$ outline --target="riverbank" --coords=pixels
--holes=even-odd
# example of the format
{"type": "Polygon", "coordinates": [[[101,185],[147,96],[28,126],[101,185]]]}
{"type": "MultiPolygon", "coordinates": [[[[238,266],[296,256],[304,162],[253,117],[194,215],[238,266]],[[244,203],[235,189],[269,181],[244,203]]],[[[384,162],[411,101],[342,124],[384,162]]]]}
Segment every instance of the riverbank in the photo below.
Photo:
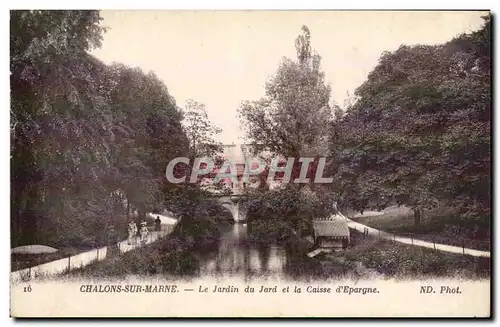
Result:
{"type": "Polygon", "coordinates": [[[260,277],[277,277],[298,280],[318,280],[355,278],[359,279],[388,278],[404,279],[461,278],[471,280],[490,277],[491,269],[489,259],[437,252],[432,250],[366,237],[361,233],[351,230],[351,245],[345,250],[339,250],[329,254],[324,253],[312,258],[307,257],[307,253],[315,248],[309,238],[301,237],[289,231],[285,236],[277,237],[277,226],[265,234],[263,229],[266,224],[249,225],[235,224],[225,226],[220,222],[209,220],[202,220],[193,225],[178,225],[167,238],[144,247],[71,272],[69,275],[94,278],[123,277],[130,275],[145,276],[160,275],[178,278],[191,278],[203,276],[218,276],[222,278],[238,276],[247,278],[260,277]]]}
{"type": "Polygon", "coordinates": [[[491,262],[489,258],[467,256],[440,252],[425,248],[411,246],[364,236],[359,232],[351,230],[351,243],[348,249],[335,253],[318,255],[317,259],[327,268],[342,266],[346,269],[355,269],[361,277],[380,275],[400,279],[425,279],[437,277],[472,279],[487,278],[491,277],[491,262]]]}
{"type": "MultiPolygon", "coordinates": [[[[491,262],[489,258],[441,252],[426,248],[412,246],[366,236],[358,231],[350,229],[351,242],[347,249],[321,254],[310,260],[317,262],[321,266],[318,275],[328,278],[333,275],[357,276],[361,278],[376,278],[382,276],[386,278],[409,279],[421,279],[445,277],[450,278],[478,279],[491,277],[491,262]]],[[[299,237],[288,230],[285,226],[281,226],[281,230],[285,230],[284,235],[278,236],[274,234],[278,233],[273,229],[272,234],[276,239],[280,239],[295,256],[304,256],[314,248],[313,242],[303,237],[299,237]]],[[[265,225],[259,224],[261,229],[265,225]]]]}
{"type": "Polygon", "coordinates": [[[148,245],[128,252],[118,256],[109,257],[105,260],[90,265],[80,269],[76,269],[70,272],[69,275],[76,276],[96,278],[115,277],[121,277],[129,275],[138,275],[143,276],[161,274],[190,275],[195,273],[196,262],[202,254],[217,245],[219,234],[219,224],[224,224],[209,217],[199,217],[192,220],[182,219],[175,227],[171,234],[164,238],[148,245]]]}

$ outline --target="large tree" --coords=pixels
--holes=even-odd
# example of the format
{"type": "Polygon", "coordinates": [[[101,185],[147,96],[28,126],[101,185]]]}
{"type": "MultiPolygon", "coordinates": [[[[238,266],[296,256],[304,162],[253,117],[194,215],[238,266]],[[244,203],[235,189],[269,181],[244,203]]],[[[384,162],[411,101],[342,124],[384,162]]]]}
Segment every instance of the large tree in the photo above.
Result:
{"type": "Polygon", "coordinates": [[[187,154],[187,140],[181,125],[182,114],[167,91],[165,86],[153,73],[145,74],[139,69],[134,69],[121,65],[113,65],[109,71],[110,95],[110,105],[113,109],[113,129],[115,146],[113,148],[114,186],[126,195],[127,204],[130,210],[138,210],[141,216],[163,201],[163,188],[165,184],[165,169],[171,159],[187,154]]]}
{"type": "MultiPolygon", "coordinates": [[[[107,115],[104,105],[104,95],[99,88],[104,67],[85,52],[100,45],[102,29],[99,24],[99,13],[95,11],[12,11],[10,24],[11,30],[10,46],[11,90],[11,171],[12,209],[13,243],[20,241],[16,237],[23,236],[25,242],[37,242],[37,230],[45,223],[52,210],[59,208],[65,203],[70,211],[79,205],[65,200],[81,180],[94,179],[105,166],[106,147],[109,134],[104,127],[107,115]]],[[[92,192],[99,191],[97,184],[89,183],[90,187],[82,198],[92,198],[92,192]]]]}
{"type": "Polygon", "coordinates": [[[215,136],[223,131],[211,122],[206,111],[205,105],[198,102],[192,99],[186,101],[184,116],[184,121],[183,123],[189,143],[191,157],[200,157],[205,156],[210,157],[221,151],[221,143],[215,140],[215,136]]]}
{"type": "Polygon", "coordinates": [[[430,208],[443,203],[460,209],[462,216],[490,218],[490,125],[491,121],[490,68],[490,21],[487,16],[484,27],[476,32],[462,35],[445,44],[436,46],[401,46],[397,51],[384,53],[366,81],[355,93],[359,100],[349,108],[340,125],[335,125],[342,144],[334,150],[342,163],[338,173],[342,184],[344,200],[356,209],[361,210],[369,206],[385,207],[391,199],[410,206],[415,212],[415,224],[419,225],[422,209],[430,208]]]}
{"type": "Polygon", "coordinates": [[[331,88],[324,82],[324,75],[320,66],[321,57],[311,49],[311,36],[308,28],[303,25],[301,34],[296,39],[297,60],[283,59],[274,77],[266,83],[266,95],[258,101],[247,101],[242,104],[239,111],[247,136],[251,141],[255,151],[269,150],[275,154],[287,157],[292,157],[324,155],[327,151],[326,144],[326,138],[329,122],[332,116],[329,104],[331,88]]]}
{"type": "Polygon", "coordinates": [[[106,230],[105,226],[124,213],[123,204],[125,200],[141,212],[152,209],[163,201],[164,171],[171,158],[186,154],[188,149],[187,139],[181,126],[182,115],[163,83],[154,75],[120,65],[108,66],[88,54],[88,50],[100,45],[101,37],[100,17],[98,11],[11,11],[11,20],[11,220],[13,244],[46,243],[58,246],[91,244],[106,230]]]}

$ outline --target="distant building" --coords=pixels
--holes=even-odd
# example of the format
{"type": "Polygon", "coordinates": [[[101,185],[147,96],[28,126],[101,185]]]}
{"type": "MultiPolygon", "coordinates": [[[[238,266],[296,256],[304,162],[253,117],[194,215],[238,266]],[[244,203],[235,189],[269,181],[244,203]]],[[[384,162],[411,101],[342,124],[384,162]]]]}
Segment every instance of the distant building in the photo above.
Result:
{"type": "MultiPolygon", "coordinates": [[[[253,158],[258,158],[263,159],[270,158],[270,153],[264,152],[254,155],[252,149],[252,145],[248,144],[226,144],[222,146],[222,152],[215,155],[230,162],[235,165],[237,181],[236,182],[228,178],[222,181],[226,188],[231,190],[232,194],[239,195],[243,194],[245,189],[249,187],[254,187],[256,181],[260,179],[256,176],[250,175],[248,182],[243,181],[243,174],[245,170],[246,163],[253,158]]],[[[274,181],[268,186],[272,189],[278,187],[282,184],[278,181],[274,181]]],[[[203,183],[207,188],[211,188],[212,181],[207,179],[203,183]]]]}

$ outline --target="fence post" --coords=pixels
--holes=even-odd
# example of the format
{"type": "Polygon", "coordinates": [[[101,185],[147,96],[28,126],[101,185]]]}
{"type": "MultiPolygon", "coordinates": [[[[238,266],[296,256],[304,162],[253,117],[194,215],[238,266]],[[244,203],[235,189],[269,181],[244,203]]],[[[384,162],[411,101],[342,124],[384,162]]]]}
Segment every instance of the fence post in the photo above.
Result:
{"type": "Polygon", "coordinates": [[[465,247],[464,240],[462,240],[463,254],[464,256],[465,254],[465,247]]]}
{"type": "Polygon", "coordinates": [[[99,261],[99,247],[97,250],[97,261],[99,261]]]}
{"type": "Polygon", "coordinates": [[[70,260],[71,256],[70,254],[68,257],[68,273],[71,269],[71,265],[70,267],[71,261],[70,260]]]}
{"type": "Polygon", "coordinates": [[[393,241],[396,242],[396,236],[397,235],[393,234],[393,241]]]}
{"type": "Polygon", "coordinates": [[[436,251],[436,247],[435,238],[433,239],[434,251],[436,251]]]}
{"type": "Polygon", "coordinates": [[[29,266],[28,271],[28,277],[30,281],[31,279],[31,266],[29,266]]]}

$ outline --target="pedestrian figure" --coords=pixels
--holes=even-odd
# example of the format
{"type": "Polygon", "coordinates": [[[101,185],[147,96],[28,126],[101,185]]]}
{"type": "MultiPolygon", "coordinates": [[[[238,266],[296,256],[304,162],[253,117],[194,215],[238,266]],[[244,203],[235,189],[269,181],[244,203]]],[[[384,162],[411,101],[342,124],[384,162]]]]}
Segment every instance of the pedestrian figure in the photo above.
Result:
{"type": "Polygon", "coordinates": [[[130,220],[128,227],[128,245],[132,245],[133,243],[135,246],[136,241],[137,227],[136,223],[132,220],[130,220]]]}
{"type": "Polygon", "coordinates": [[[155,231],[160,231],[161,229],[161,220],[159,216],[158,215],[155,221],[155,231]]]}
{"type": "Polygon", "coordinates": [[[144,220],[140,225],[140,240],[142,244],[146,243],[146,238],[148,233],[148,229],[144,220]]]}
{"type": "Polygon", "coordinates": [[[137,231],[136,236],[137,234],[137,238],[140,238],[141,228],[140,229],[141,225],[141,220],[138,219],[136,222],[137,231]]]}

